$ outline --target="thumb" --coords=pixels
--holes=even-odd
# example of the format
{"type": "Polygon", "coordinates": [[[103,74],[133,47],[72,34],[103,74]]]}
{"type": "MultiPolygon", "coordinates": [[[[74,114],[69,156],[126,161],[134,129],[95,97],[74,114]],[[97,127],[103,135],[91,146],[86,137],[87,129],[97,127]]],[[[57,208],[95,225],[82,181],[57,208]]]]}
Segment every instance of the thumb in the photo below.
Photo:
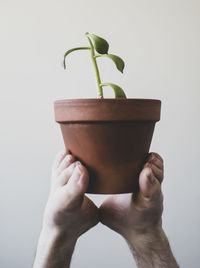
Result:
{"type": "Polygon", "coordinates": [[[154,175],[151,168],[149,167],[145,167],[140,174],[139,179],[139,190],[138,201],[142,199],[142,200],[146,200],[151,201],[157,200],[159,197],[161,193],[161,186],[159,182],[154,175]]]}
{"type": "Polygon", "coordinates": [[[81,204],[82,203],[84,195],[88,187],[89,181],[89,175],[87,169],[78,161],[77,160],[76,165],[71,176],[68,181],[68,183],[64,186],[68,196],[70,200],[68,201],[72,202],[79,201],[81,200],[81,204]]]}

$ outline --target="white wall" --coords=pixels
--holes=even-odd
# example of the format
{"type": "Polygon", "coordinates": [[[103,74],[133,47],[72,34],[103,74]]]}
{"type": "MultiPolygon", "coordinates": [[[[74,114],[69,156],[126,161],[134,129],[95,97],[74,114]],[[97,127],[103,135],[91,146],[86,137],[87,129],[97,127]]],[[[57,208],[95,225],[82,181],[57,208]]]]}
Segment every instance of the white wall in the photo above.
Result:
{"type": "MultiPolygon", "coordinates": [[[[102,80],[117,83],[124,88],[129,98],[157,98],[162,100],[162,120],[157,124],[151,149],[161,154],[165,161],[165,180],[163,187],[165,197],[164,204],[165,209],[163,217],[164,227],[170,241],[174,253],[181,267],[199,268],[200,230],[200,216],[199,205],[200,201],[199,152],[200,122],[199,118],[200,56],[200,2],[196,0],[123,0],[102,1],[90,0],[63,0],[55,1],[1,0],[0,5],[0,47],[0,88],[1,92],[0,103],[0,176],[1,180],[0,195],[1,218],[0,223],[0,268],[26,268],[32,265],[41,224],[44,206],[48,195],[51,163],[56,152],[63,147],[59,126],[54,122],[53,103],[54,99],[71,98],[96,98],[96,94],[92,67],[87,51],[76,52],[68,58],[68,71],[63,70],[60,65],[64,51],[72,47],[88,44],[84,35],[86,31],[105,37],[110,42],[110,52],[120,56],[127,62],[123,76],[118,72],[111,61],[103,58],[100,65],[102,80]]],[[[122,238],[102,225],[98,225],[79,239],[73,259],[72,267],[100,268],[105,267],[136,267],[127,246],[122,238]]],[[[112,89],[105,88],[105,97],[113,97],[112,89]]],[[[105,197],[93,196],[98,204],[105,197]]]]}

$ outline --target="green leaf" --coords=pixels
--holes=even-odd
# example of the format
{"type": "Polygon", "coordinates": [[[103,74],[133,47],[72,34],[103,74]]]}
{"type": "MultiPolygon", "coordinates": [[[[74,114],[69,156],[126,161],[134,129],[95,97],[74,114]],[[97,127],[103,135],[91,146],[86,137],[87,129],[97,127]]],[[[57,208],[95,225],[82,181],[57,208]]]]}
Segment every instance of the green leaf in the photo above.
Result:
{"type": "Polygon", "coordinates": [[[87,50],[92,48],[89,47],[76,47],[78,48],[74,48],[69,50],[65,52],[63,62],[63,66],[65,70],[66,68],[66,64],[65,60],[67,55],[74,51],[79,50],[87,50]]]}
{"type": "Polygon", "coordinates": [[[100,57],[104,56],[110,58],[115,64],[118,70],[123,73],[123,71],[125,64],[123,60],[119,57],[115,55],[111,54],[99,54],[94,57],[100,57]]]}
{"type": "Polygon", "coordinates": [[[121,89],[118,85],[111,83],[101,83],[100,86],[111,86],[113,89],[115,94],[115,98],[126,98],[126,96],[122,88],[121,89]]]}
{"type": "Polygon", "coordinates": [[[109,46],[108,42],[104,39],[96,35],[88,33],[86,33],[86,36],[92,39],[93,41],[94,47],[97,52],[101,54],[107,54],[108,52],[109,46]]]}

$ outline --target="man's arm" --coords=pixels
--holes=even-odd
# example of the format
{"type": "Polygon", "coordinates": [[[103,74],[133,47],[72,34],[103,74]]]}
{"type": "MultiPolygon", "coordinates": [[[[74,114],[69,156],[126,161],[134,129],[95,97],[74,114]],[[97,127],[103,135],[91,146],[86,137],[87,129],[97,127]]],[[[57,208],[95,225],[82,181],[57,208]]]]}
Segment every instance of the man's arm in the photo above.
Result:
{"type": "Polygon", "coordinates": [[[48,228],[43,228],[40,235],[34,266],[35,268],[39,268],[43,267],[48,268],[53,268],[57,267],[62,268],[66,268],[70,266],[70,263],[76,240],[73,240],[64,233],[57,230],[48,230],[48,228]]]}
{"type": "Polygon", "coordinates": [[[139,192],[137,196],[133,196],[133,194],[125,194],[113,196],[104,201],[100,208],[100,221],[104,224],[124,237],[128,244],[139,268],[177,268],[178,266],[173,256],[166,236],[162,228],[162,223],[161,219],[163,208],[163,197],[161,189],[161,185],[163,180],[163,174],[164,166],[162,158],[157,153],[151,153],[139,177],[139,192]]]}
{"type": "Polygon", "coordinates": [[[48,201],[45,210],[42,229],[39,240],[35,259],[33,267],[36,268],[69,268],[72,255],[78,237],[98,223],[99,219],[98,214],[98,209],[91,200],[84,195],[85,192],[88,186],[89,179],[89,175],[85,167],[80,162],[76,161],[73,156],[66,153],[58,154],[52,169],[52,175],[51,188],[48,201]]]}
{"type": "Polygon", "coordinates": [[[139,268],[175,268],[179,267],[173,255],[167,238],[163,230],[161,229],[155,233],[140,235],[139,237],[131,236],[127,239],[126,239],[132,253],[139,268]]]}

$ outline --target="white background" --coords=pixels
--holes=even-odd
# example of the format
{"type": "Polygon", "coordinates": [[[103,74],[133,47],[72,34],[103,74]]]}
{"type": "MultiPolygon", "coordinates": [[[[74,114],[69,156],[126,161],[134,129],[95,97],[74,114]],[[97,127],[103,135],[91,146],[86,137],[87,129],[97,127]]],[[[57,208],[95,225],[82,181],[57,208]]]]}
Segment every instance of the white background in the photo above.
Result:
{"type": "MultiPolygon", "coordinates": [[[[200,78],[200,2],[196,0],[126,0],[122,1],[116,0],[83,0],[64,1],[40,0],[1,0],[0,5],[0,130],[0,212],[0,268],[27,268],[32,266],[41,225],[43,212],[49,189],[51,164],[57,151],[64,147],[59,127],[54,120],[53,101],[57,99],[70,98],[96,98],[94,74],[88,51],[75,52],[68,57],[68,70],[64,71],[61,66],[63,53],[69,48],[88,45],[84,33],[87,31],[102,36],[110,42],[110,53],[117,54],[125,60],[126,66],[123,75],[117,71],[113,63],[107,59],[98,59],[102,81],[117,83],[124,89],[129,98],[154,98],[162,100],[162,111],[161,120],[156,126],[151,149],[161,154],[165,161],[164,204],[163,224],[173,251],[181,267],[199,268],[200,254],[200,214],[199,205],[200,201],[199,152],[200,122],[199,118],[200,78]]],[[[101,268],[105,267],[128,268],[137,267],[124,240],[118,235],[100,224],[79,239],[73,258],[71,267],[101,268]]],[[[113,97],[112,89],[105,87],[105,97],[113,97]]],[[[92,199],[99,204],[105,197],[93,195],[92,199]]]]}

